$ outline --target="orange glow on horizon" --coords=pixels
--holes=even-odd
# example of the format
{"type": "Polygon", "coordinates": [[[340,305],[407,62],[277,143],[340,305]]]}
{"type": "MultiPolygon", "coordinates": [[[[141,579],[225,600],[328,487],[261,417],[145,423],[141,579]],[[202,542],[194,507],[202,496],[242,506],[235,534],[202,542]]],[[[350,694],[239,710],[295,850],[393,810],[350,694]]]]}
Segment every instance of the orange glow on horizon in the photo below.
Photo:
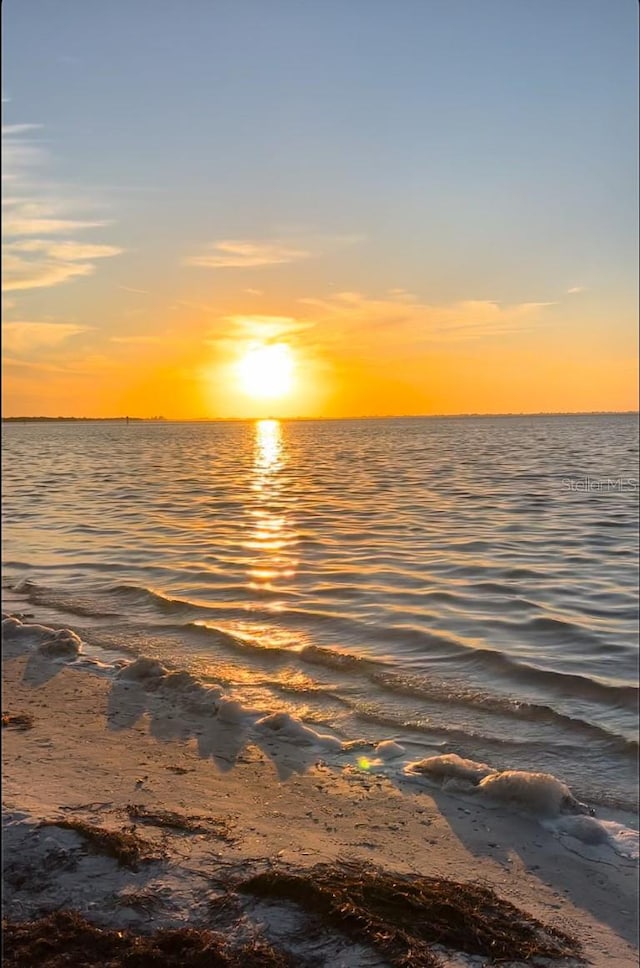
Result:
{"type": "MultiPolygon", "coordinates": [[[[295,315],[293,300],[265,301],[260,315],[232,315],[233,303],[222,304],[214,319],[200,308],[182,309],[178,321],[169,308],[156,319],[158,336],[123,336],[82,352],[73,342],[37,348],[28,354],[20,345],[4,347],[3,416],[148,417],[160,415],[169,420],[292,418],[310,419],[441,414],[636,411],[638,389],[637,336],[622,335],[615,345],[594,326],[579,329],[577,320],[566,331],[542,326],[511,333],[423,342],[425,307],[413,307],[405,324],[393,324],[393,313],[407,313],[407,302],[357,305],[343,297],[335,320],[323,304],[295,315]]],[[[466,310],[471,320],[478,307],[466,310]]]]}

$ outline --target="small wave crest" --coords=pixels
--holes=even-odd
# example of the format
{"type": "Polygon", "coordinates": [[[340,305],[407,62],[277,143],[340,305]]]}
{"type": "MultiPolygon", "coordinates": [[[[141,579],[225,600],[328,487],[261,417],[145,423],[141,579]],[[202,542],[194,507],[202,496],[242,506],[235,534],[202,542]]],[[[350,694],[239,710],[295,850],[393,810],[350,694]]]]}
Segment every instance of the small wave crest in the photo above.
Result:
{"type": "MultiPolygon", "coordinates": [[[[613,750],[628,755],[637,755],[638,742],[615,733],[600,725],[581,718],[567,715],[547,704],[530,702],[488,693],[484,690],[470,687],[462,682],[412,674],[385,671],[374,672],[371,677],[372,681],[393,693],[431,702],[449,705],[454,704],[534,723],[547,723],[569,734],[594,737],[604,742],[613,750]]],[[[503,742],[512,742],[507,738],[503,742]]]]}
{"type": "Polygon", "coordinates": [[[346,652],[310,644],[302,647],[298,653],[301,660],[307,663],[322,666],[331,669],[343,671],[361,671],[377,664],[373,660],[346,652]]]}

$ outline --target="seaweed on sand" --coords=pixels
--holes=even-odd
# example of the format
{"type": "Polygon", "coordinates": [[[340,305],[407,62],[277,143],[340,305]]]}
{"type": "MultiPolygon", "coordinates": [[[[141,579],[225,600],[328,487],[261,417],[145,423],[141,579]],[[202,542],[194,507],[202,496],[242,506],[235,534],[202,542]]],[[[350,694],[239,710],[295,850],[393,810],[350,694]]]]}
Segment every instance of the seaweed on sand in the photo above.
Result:
{"type": "Polygon", "coordinates": [[[171,811],[163,810],[153,811],[142,805],[129,804],[126,809],[130,818],[140,823],[160,827],[181,830],[191,833],[205,834],[226,840],[231,840],[230,827],[225,820],[218,818],[185,815],[171,811]]]}
{"type": "Polygon", "coordinates": [[[371,865],[354,862],[341,862],[334,864],[320,864],[308,869],[271,869],[250,877],[239,885],[239,891],[264,898],[285,899],[294,902],[325,923],[377,948],[395,968],[421,968],[440,964],[431,944],[470,954],[487,956],[496,961],[527,960],[542,957],[552,959],[579,957],[580,947],[576,940],[555,928],[544,925],[497,895],[488,887],[437,878],[387,872],[371,865]]]}
{"type": "Polygon", "coordinates": [[[90,923],[75,911],[59,911],[35,921],[18,923],[3,921],[3,964],[4,968],[79,968],[211,968],[245,968],[249,965],[259,968],[293,968],[301,962],[295,962],[284,952],[274,948],[263,938],[256,936],[236,950],[230,948],[225,937],[212,931],[187,928],[158,930],[154,935],[144,936],[125,930],[102,929],[90,923]]]}
{"type": "Polygon", "coordinates": [[[26,730],[32,728],[34,724],[34,719],[32,715],[25,713],[19,713],[15,714],[7,713],[2,713],[2,726],[3,728],[7,727],[22,730],[26,730]]]}
{"type": "Polygon", "coordinates": [[[105,828],[92,825],[79,820],[60,820],[42,822],[41,826],[53,826],[74,831],[83,838],[92,852],[106,855],[115,859],[119,865],[135,870],[139,862],[152,859],[153,855],[153,845],[131,832],[109,830],[105,828]]]}

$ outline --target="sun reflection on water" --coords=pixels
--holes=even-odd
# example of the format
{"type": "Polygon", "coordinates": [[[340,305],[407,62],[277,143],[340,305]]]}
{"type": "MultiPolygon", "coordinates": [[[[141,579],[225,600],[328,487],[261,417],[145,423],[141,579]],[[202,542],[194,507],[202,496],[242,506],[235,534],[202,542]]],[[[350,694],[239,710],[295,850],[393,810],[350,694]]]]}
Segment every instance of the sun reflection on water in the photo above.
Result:
{"type": "Polygon", "coordinates": [[[290,554],[295,535],[291,528],[286,511],[286,496],[281,472],[285,465],[285,454],[282,424],[276,419],[257,420],[255,427],[255,451],[252,489],[255,493],[256,499],[250,511],[254,523],[245,547],[254,552],[249,569],[250,587],[257,589],[272,589],[275,580],[294,576],[297,560],[290,554]]]}
{"type": "Polygon", "coordinates": [[[270,481],[281,465],[283,456],[283,437],[281,424],[278,420],[270,419],[256,421],[255,466],[254,490],[262,490],[270,481]]]}

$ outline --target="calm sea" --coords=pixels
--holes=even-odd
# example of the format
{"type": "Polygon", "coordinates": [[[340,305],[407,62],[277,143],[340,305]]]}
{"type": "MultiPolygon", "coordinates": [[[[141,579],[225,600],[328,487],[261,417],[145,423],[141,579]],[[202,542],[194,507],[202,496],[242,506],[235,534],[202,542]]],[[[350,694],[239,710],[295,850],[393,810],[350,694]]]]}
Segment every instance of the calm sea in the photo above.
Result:
{"type": "Polygon", "coordinates": [[[3,578],[5,605],[43,623],[72,627],[92,646],[151,655],[225,685],[232,694],[259,709],[289,711],[305,721],[330,727],[344,738],[397,739],[418,756],[451,751],[495,766],[554,772],[588,800],[632,809],[637,776],[638,642],[638,424],[635,415],[209,423],[75,423],[3,425],[3,578]]]}

